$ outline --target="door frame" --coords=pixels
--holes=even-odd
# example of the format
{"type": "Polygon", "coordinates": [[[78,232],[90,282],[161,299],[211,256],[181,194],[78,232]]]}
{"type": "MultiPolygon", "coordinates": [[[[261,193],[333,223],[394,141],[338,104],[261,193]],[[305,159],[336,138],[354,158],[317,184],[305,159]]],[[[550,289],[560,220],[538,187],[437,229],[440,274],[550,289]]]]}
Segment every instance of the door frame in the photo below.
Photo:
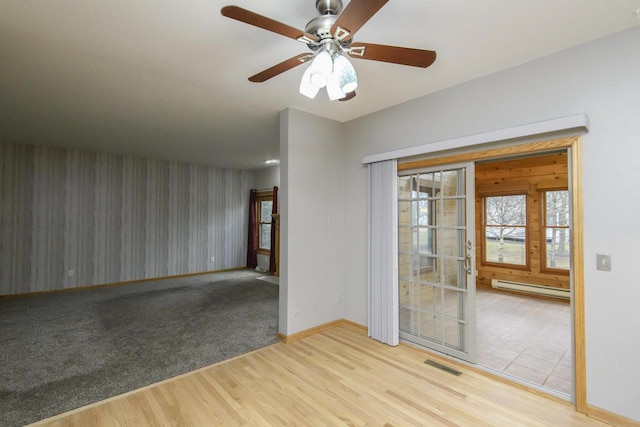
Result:
{"type": "MultiPolygon", "coordinates": [[[[584,228],[582,186],[582,141],[580,136],[526,143],[486,149],[438,157],[432,157],[419,160],[403,161],[398,159],[398,172],[406,170],[457,163],[494,159],[519,155],[536,154],[548,151],[567,150],[569,155],[569,175],[571,186],[572,210],[571,208],[573,249],[572,260],[571,288],[573,293],[573,332],[574,340],[573,344],[574,360],[574,403],[577,411],[586,415],[587,409],[586,382],[586,350],[584,284],[584,228]]],[[[439,156],[436,152],[432,156],[439,156]]]]}

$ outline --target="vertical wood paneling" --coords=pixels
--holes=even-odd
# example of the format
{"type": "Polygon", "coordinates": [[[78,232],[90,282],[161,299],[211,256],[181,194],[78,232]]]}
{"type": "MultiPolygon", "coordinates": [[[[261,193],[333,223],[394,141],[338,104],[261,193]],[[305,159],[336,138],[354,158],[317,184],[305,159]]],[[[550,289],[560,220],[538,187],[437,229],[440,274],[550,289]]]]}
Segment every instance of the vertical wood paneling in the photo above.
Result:
{"type": "MultiPolygon", "coordinates": [[[[237,254],[237,248],[238,246],[233,238],[230,234],[230,230],[234,229],[234,218],[227,210],[225,213],[225,220],[224,231],[225,229],[224,246],[226,251],[225,256],[225,264],[228,264],[237,254]]],[[[229,193],[228,191],[225,191],[225,206],[229,206],[232,210],[234,207],[234,195],[229,193]]],[[[233,177],[229,171],[225,171],[225,190],[233,185],[233,177]]]]}
{"type": "Polygon", "coordinates": [[[145,277],[162,277],[168,275],[168,220],[169,216],[168,205],[168,182],[169,170],[163,162],[155,161],[149,161],[147,172],[147,196],[146,213],[147,221],[145,245],[147,249],[145,258],[146,272],[145,277]]]}
{"type": "Polygon", "coordinates": [[[208,176],[206,172],[206,167],[202,165],[191,165],[189,171],[189,178],[190,182],[189,191],[189,202],[188,211],[190,215],[189,222],[188,248],[190,249],[188,271],[204,271],[209,269],[208,240],[208,214],[207,216],[209,194],[207,190],[208,180],[208,176]]]}
{"type": "Polygon", "coordinates": [[[246,219],[249,190],[252,184],[252,172],[221,169],[208,166],[125,157],[111,154],[99,154],[47,147],[1,144],[0,152],[0,294],[12,294],[100,284],[244,266],[246,254],[246,219]],[[73,276],[67,276],[68,270],[73,270],[73,276]]]}
{"type": "Polygon", "coordinates": [[[121,262],[120,253],[122,246],[122,216],[122,157],[109,154],[98,154],[96,159],[95,216],[96,224],[94,238],[95,247],[94,266],[94,283],[106,283],[120,280],[121,262]]]}
{"type": "Polygon", "coordinates": [[[122,282],[128,277],[144,277],[145,271],[146,249],[145,241],[146,237],[146,220],[147,162],[141,159],[125,158],[123,164],[122,203],[123,214],[121,218],[122,224],[121,278],[122,282]]]}
{"type": "Polygon", "coordinates": [[[0,143],[0,283],[6,284],[7,293],[16,293],[23,289],[29,289],[31,281],[31,264],[24,261],[30,259],[32,244],[31,236],[32,222],[31,208],[33,195],[32,190],[34,151],[32,146],[19,146],[0,143]],[[7,200],[15,200],[15,203],[6,203],[7,200]]]}
{"type": "Polygon", "coordinates": [[[169,275],[183,274],[188,272],[187,263],[189,251],[188,244],[188,210],[189,194],[188,190],[189,182],[189,170],[188,165],[173,163],[169,163],[169,170],[169,269],[168,271],[169,275]]]}
{"type": "Polygon", "coordinates": [[[248,213],[248,208],[246,200],[252,182],[250,178],[244,175],[235,174],[228,169],[225,173],[225,191],[224,195],[225,199],[224,206],[226,206],[224,230],[225,265],[231,265],[234,259],[246,257],[247,243],[248,213]],[[239,240],[232,230],[241,230],[243,238],[239,240]],[[247,188],[244,192],[229,191],[233,188],[247,188]]]}
{"type": "MultiPolygon", "coordinates": [[[[210,169],[208,174],[209,190],[209,228],[208,232],[209,238],[210,255],[215,258],[213,265],[214,270],[222,268],[226,265],[224,258],[225,251],[224,250],[224,197],[223,178],[221,170],[210,169]]],[[[246,264],[246,255],[243,260],[243,265],[246,264]]]]}
{"type": "Polygon", "coordinates": [[[69,214],[65,216],[65,271],[73,270],[73,276],[66,276],[65,287],[71,287],[86,283],[93,283],[94,271],[94,265],[93,261],[95,251],[93,235],[95,227],[95,195],[94,191],[96,184],[96,154],[86,153],[78,151],[68,151],[66,159],[67,163],[66,190],[66,210],[69,214]]]}
{"type": "MultiPolygon", "coordinates": [[[[221,258],[220,258],[222,266],[228,265],[228,258],[229,252],[232,248],[226,243],[226,214],[227,214],[225,209],[219,209],[218,214],[218,220],[216,221],[217,233],[222,247],[220,253],[221,258]]],[[[226,190],[227,180],[226,171],[222,170],[217,172],[217,179],[220,184],[219,190],[217,193],[217,203],[222,207],[226,206],[226,190]]]]}
{"type": "Polygon", "coordinates": [[[244,190],[240,193],[236,194],[237,200],[236,206],[241,211],[241,215],[237,217],[237,226],[243,236],[238,242],[239,247],[238,252],[240,257],[245,259],[248,248],[247,242],[248,238],[248,224],[247,226],[249,211],[249,206],[245,199],[248,197],[249,191],[253,186],[253,175],[246,173],[241,176],[241,185],[244,190]]]}
{"type": "Polygon", "coordinates": [[[32,243],[31,252],[31,281],[28,291],[44,291],[58,288],[64,281],[64,255],[65,204],[66,160],[63,152],[57,149],[46,147],[35,149],[33,176],[33,203],[31,213],[32,218],[31,239],[32,243]]]}

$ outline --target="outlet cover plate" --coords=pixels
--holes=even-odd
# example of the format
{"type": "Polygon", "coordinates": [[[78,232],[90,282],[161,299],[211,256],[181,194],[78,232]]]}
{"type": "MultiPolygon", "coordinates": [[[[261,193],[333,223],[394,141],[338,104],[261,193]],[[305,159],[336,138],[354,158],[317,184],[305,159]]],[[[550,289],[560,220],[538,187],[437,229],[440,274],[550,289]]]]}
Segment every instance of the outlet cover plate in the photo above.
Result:
{"type": "Polygon", "coordinates": [[[611,271],[611,258],[610,254],[602,254],[598,253],[596,254],[597,260],[597,270],[602,271],[611,271]]]}

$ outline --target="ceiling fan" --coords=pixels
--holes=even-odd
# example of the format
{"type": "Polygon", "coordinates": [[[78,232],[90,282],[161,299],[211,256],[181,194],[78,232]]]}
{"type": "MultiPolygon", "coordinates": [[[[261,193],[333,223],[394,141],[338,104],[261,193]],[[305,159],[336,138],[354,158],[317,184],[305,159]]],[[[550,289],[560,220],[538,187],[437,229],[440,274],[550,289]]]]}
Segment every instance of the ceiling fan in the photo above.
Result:
{"type": "Polygon", "coordinates": [[[330,100],[348,100],[354,98],[357,81],[355,70],[344,54],[351,57],[425,68],[430,66],[435,60],[437,54],[433,51],[368,43],[353,42],[353,35],[389,0],[351,0],[342,11],[342,0],[316,0],[316,7],[320,15],[309,22],[303,31],[237,6],[226,6],[221,9],[222,15],[305,43],[312,52],[299,54],[248,78],[252,82],[263,82],[304,63],[311,61],[302,78],[299,92],[313,99],[321,88],[326,87],[330,100]]]}

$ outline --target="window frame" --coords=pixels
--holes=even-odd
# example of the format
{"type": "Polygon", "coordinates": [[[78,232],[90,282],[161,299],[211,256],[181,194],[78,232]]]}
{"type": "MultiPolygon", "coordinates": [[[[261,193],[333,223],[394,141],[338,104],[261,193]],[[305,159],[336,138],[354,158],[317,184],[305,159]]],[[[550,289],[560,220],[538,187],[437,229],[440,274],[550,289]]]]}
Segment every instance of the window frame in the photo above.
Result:
{"type": "MultiPolygon", "coordinates": [[[[412,207],[414,201],[417,202],[417,206],[418,212],[417,216],[419,219],[419,206],[421,201],[426,201],[429,207],[428,218],[428,224],[425,228],[419,225],[420,222],[418,218],[418,224],[415,226],[419,234],[421,229],[425,229],[428,235],[433,232],[433,224],[435,224],[436,218],[436,209],[433,209],[431,202],[437,201],[435,191],[437,189],[432,186],[423,185],[419,182],[421,174],[417,174],[411,178],[413,182],[418,176],[418,181],[416,184],[418,190],[416,198],[411,197],[412,207]],[[427,193],[428,197],[420,197],[420,193],[427,193]]],[[[418,247],[419,261],[419,277],[421,278],[423,274],[427,274],[433,272],[434,268],[433,264],[426,266],[422,269],[422,255],[418,247]]],[[[431,242],[432,244],[432,252],[424,255],[433,262],[435,255],[437,252],[437,238],[433,238],[431,242]]]]}
{"type": "MultiPolygon", "coordinates": [[[[570,265],[568,269],[547,267],[547,254],[546,233],[547,229],[555,228],[558,229],[564,229],[571,230],[570,224],[563,226],[547,226],[547,199],[546,195],[548,192],[567,191],[568,193],[568,188],[547,188],[539,190],[541,202],[541,216],[540,239],[541,245],[540,264],[540,272],[545,274],[566,275],[566,276],[570,275],[570,265]]],[[[571,252],[571,236],[570,234],[569,249],[571,252]]],[[[568,197],[569,204],[571,196],[569,192],[568,197]]]]}
{"type": "Polygon", "coordinates": [[[503,268],[526,271],[531,271],[531,261],[530,246],[531,242],[530,235],[530,231],[531,227],[529,215],[529,207],[531,202],[528,191],[521,190],[494,191],[480,194],[482,211],[481,216],[481,265],[490,267],[503,268]],[[487,230],[486,199],[490,197],[502,197],[504,196],[524,196],[525,200],[525,226],[515,226],[515,227],[524,229],[525,245],[525,264],[502,263],[498,262],[487,261],[487,251],[486,238],[487,230]]]}
{"type": "MultiPolygon", "coordinates": [[[[436,210],[430,208],[428,214],[428,226],[419,226],[419,209],[420,202],[425,202],[430,203],[436,200],[435,191],[434,187],[420,182],[421,173],[412,173],[400,176],[397,178],[409,178],[407,181],[409,188],[406,190],[409,194],[405,197],[398,197],[398,207],[400,210],[400,203],[409,203],[409,214],[411,219],[409,225],[399,225],[399,229],[406,229],[410,236],[411,242],[413,246],[413,235],[414,231],[419,235],[421,230],[426,230],[428,235],[436,219],[436,210]],[[421,198],[420,193],[425,193],[428,195],[421,198]],[[415,218],[417,223],[412,222],[415,218]],[[418,210],[414,212],[414,207],[418,210]]],[[[419,258],[417,262],[418,266],[415,269],[415,262],[412,249],[409,253],[399,251],[397,256],[406,255],[411,255],[410,276],[416,280],[421,280],[422,275],[430,273],[435,270],[433,264],[422,267],[422,262],[420,250],[418,247],[418,254],[419,258]]],[[[432,253],[425,253],[426,257],[434,258],[437,250],[437,239],[432,239],[432,253]]]]}
{"type": "Polygon", "coordinates": [[[264,222],[261,222],[262,214],[262,202],[270,201],[273,202],[273,192],[269,191],[267,192],[258,192],[256,196],[256,239],[257,253],[262,254],[268,255],[271,253],[271,249],[268,249],[260,247],[261,242],[260,237],[263,224],[267,224],[272,225],[271,219],[268,223],[264,222]]]}

